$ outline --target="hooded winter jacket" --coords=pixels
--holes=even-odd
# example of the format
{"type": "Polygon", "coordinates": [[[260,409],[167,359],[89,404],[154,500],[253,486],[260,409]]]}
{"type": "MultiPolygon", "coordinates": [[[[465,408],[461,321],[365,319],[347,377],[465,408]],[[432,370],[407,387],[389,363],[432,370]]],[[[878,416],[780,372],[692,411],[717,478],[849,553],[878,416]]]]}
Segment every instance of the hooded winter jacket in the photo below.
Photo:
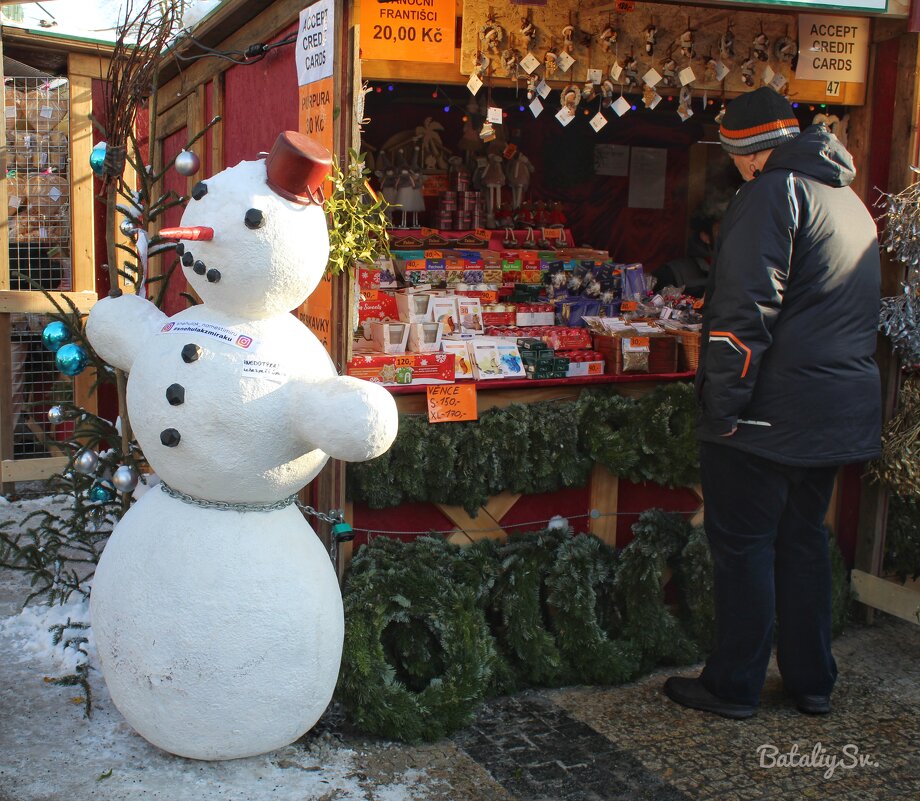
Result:
{"type": "Polygon", "coordinates": [[[873,458],[879,453],[881,414],[879,374],[874,359],[880,298],[880,263],[875,222],[849,185],[856,176],[851,157],[838,140],[821,126],[811,126],[794,139],[774,149],[759,176],[744,184],[731,202],[722,223],[716,259],[708,284],[696,385],[701,407],[697,438],[738,448],[781,463],[804,466],[836,465],[873,458]]]}

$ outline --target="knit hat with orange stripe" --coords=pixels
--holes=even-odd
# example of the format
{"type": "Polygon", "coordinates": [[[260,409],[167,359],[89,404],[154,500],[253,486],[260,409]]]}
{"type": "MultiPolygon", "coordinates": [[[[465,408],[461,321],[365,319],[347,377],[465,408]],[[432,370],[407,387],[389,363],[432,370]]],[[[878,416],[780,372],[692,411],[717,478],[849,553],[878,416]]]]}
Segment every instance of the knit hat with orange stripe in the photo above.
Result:
{"type": "Polygon", "coordinates": [[[740,96],[728,103],[720,128],[720,140],[723,147],[730,155],[745,155],[773,148],[798,136],[800,132],[799,123],[788,100],[769,87],[764,87],[740,96]]]}

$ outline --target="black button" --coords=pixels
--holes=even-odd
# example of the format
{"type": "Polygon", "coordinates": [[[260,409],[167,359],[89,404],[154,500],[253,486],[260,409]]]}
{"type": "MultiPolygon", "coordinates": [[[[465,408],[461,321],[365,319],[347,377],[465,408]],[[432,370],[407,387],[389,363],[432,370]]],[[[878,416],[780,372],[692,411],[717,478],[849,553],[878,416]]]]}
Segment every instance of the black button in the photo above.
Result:
{"type": "Polygon", "coordinates": [[[191,252],[185,252],[181,260],[183,265],[187,267],[191,267],[194,262],[194,258],[191,252]]]}
{"type": "Polygon", "coordinates": [[[256,229],[261,228],[264,223],[264,216],[262,211],[258,209],[252,208],[245,213],[244,222],[247,228],[252,229],[256,229]]]}
{"type": "Polygon", "coordinates": [[[211,269],[207,271],[207,280],[211,283],[218,283],[221,279],[221,273],[216,269],[211,269]]]}
{"type": "Polygon", "coordinates": [[[196,260],[193,266],[193,270],[196,274],[200,275],[204,275],[206,271],[206,266],[202,260],[196,260]]]}
{"type": "Polygon", "coordinates": [[[191,192],[191,195],[194,200],[199,200],[203,198],[208,192],[207,186],[205,182],[199,182],[194,185],[191,192]]]}
{"type": "Polygon", "coordinates": [[[182,242],[178,242],[175,247],[175,251],[177,255],[181,257],[184,254],[185,248],[184,244],[182,242]]]}
{"type": "Polygon", "coordinates": [[[162,444],[167,447],[174,447],[178,445],[181,439],[180,433],[175,428],[168,428],[161,431],[160,438],[162,444]]]}
{"type": "Polygon", "coordinates": [[[183,404],[185,396],[185,390],[183,386],[175,382],[166,389],[166,397],[170,405],[175,406],[183,404]]]}
{"type": "Polygon", "coordinates": [[[184,362],[191,363],[197,360],[201,354],[201,348],[197,344],[189,343],[184,346],[181,352],[181,355],[184,362]]]}

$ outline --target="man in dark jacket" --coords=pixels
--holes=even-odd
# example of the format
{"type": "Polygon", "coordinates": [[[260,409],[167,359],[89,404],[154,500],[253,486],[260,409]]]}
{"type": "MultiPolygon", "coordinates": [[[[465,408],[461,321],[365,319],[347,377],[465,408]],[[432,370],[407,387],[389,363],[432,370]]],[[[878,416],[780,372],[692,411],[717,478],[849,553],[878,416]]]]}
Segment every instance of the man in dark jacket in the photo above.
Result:
{"type": "Polygon", "coordinates": [[[838,140],[819,125],[801,131],[789,102],[766,86],[729,103],[719,137],[745,180],[726,212],[708,289],[696,386],[701,407],[698,429],[706,528],[715,566],[716,643],[699,678],[668,678],[664,691],[679,704],[734,718],[748,718],[756,712],[777,625],[777,661],[785,688],[801,712],[819,714],[830,712],[830,695],[838,672],[831,652],[831,596],[828,536],[823,523],[839,465],[874,458],[880,450],[880,383],[874,357],[880,293],[880,267],[875,225],[868,211],[849,186],[855,175],[852,159],[838,140]]]}

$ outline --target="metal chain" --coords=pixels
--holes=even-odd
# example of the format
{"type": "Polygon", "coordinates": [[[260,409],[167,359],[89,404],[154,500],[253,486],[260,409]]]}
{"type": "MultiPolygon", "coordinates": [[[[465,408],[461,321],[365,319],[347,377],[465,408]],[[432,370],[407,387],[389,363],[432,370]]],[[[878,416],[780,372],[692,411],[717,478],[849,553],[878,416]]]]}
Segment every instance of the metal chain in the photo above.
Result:
{"type": "Polygon", "coordinates": [[[213,501],[199,498],[177,490],[171,487],[161,480],[159,485],[166,494],[183,502],[200,507],[225,511],[254,512],[269,512],[282,509],[296,502],[297,498],[296,494],[284,499],[269,503],[237,503],[222,501],[213,501]]]}

